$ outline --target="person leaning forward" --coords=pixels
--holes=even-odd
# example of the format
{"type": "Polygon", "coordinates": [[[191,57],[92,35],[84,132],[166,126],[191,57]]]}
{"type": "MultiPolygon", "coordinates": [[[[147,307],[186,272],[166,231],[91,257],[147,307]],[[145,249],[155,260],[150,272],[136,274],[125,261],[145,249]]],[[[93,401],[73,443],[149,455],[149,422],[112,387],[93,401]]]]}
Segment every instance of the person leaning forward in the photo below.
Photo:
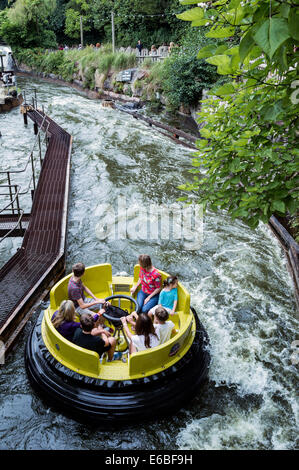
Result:
{"type": "Polygon", "coordinates": [[[72,270],[73,274],[70,279],[68,285],[68,298],[74,302],[76,312],[79,316],[84,313],[92,313],[99,310],[105,302],[105,299],[100,299],[95,296],[88,287],[84,285],[81,279],[85,271],[85,265],[82,263],[77,263],[73,265],[72,270]],[[86,298],[85,293],[92,297],[90,298],[86,298]]]}
{"type": "Polygon", "coordinates": [[[74,344],[83,348],[91,350],[97,352],[101,356],[104,352],[108,352],[108,360],[110,361],[119,357],[117,356],[115,357],[114,353],[116,345],[116,339],[113,337],[101,334],[102,335],[93,335],[92,331],[94,330],[94,321],[92,317],[89,313],[83,313],[80,318],[81,328],[77,328],[74,335],[73,340],[74,344]]]}

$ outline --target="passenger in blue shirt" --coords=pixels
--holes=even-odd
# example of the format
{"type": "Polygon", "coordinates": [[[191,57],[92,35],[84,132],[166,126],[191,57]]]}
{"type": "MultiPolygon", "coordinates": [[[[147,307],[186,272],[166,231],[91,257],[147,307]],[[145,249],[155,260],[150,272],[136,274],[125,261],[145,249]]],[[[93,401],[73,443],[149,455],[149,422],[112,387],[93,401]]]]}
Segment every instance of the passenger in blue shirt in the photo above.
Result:
{"type": "Polygon", "coordinates": [[[177,291],[178,284],[178,280],[177,276],[169,276],[163,283],[163,288],[160,293],[158,301],[158,305],[155,306],[148,312],[151,317],[155,314],[156,307],[160,306],[164,307],[170,315],[174,315],[177,306],[178,298],[178,289],[177,291]]]}

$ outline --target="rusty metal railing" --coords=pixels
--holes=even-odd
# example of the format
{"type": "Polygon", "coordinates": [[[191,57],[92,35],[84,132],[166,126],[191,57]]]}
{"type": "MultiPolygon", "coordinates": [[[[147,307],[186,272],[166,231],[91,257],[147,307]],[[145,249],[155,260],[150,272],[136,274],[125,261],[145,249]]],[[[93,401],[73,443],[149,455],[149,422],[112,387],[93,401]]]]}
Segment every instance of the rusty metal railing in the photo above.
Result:
{"type": "Polygon", "coordinates": [[[24,107],[34,111],[41,117],[41,123],[38,130],[31,150],[24,166],[22,169],[13,169],[2,171],[0,171],[0,179],[2,174],[4,178],[3,184],[0,185],[0,196],[8,197],[9,201],[5,206],[0,209],[0,215],[6,213],[13,215],[18,215],[18,221],[12,230],[11,230],[0,239],[0,243],[14,230],[18,227],[22,231],[22,217],[25,211],[21,208],[20,197],[21,196],[29,193],[32,184],[34,193],[36,186],[36,173],[34,153],[35,148],[38,142],[39,150],[39,154],[40,168],[43,162],[42,157],[42,145],[47,137],[50,124],[50,121],[46,119],[46,115],[37,109],[37,104],[36,91],[35,93],[35,98],[32,98],[33,105],[29,105],[25,103],[24,107]],[[31,165],[31,175],[27,189],[23,190],[23,186],[14,182],[14,176],[26,172],[29,165],[31,165]],[[41,131],[45,131],[43,143],[41,142],[40,135],[41,131]]]}

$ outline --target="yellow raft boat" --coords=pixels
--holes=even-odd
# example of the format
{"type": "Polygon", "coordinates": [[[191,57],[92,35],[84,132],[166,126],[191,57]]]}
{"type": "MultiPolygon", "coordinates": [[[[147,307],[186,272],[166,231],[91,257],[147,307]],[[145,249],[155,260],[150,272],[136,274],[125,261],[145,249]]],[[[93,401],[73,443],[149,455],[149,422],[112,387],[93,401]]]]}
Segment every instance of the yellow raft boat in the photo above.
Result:
{"type": "MultiPolygon", "coordinates": [[[[121,326],[121,322],[107,316],[105,320],[107,325],[113,328],[117,343],[116,350],[123,353],[123,360],[107,362],[104,356],[100,361],[98,353],[77,346],[60,335],[51,322],[51,317],[62,301],[68,298],[67,288],[71,273],[56,284],[50,292],[50,306],[40,316],[27,341],[25,359],[27,373],[34,388],[44,397],[72,417],[81,421],[108,422],[122,422],[147,419],[172,413],[188,403],[198,392],[202,384],[207,378],[210,359],[208,337],[195,311],[190,305],[190,295],[182,283],[178,284],[178,303],[175,316],[170,317],[175,324],[175,331],[167,342],[157,347],[129,355],[128,350],[128,343],[121,326]]],[[[110,298],[111,303],[130,313],[136,309],[136,300],[130,297],[130,288],[137,282],[139,275],[139,264],[134,267],[134,276],[112,276],[112,268],[109,263],[87,267],[82,280],[98,298],[110,298]]],[[[169,274],[159,270],[163,281],[169,274]]]]}

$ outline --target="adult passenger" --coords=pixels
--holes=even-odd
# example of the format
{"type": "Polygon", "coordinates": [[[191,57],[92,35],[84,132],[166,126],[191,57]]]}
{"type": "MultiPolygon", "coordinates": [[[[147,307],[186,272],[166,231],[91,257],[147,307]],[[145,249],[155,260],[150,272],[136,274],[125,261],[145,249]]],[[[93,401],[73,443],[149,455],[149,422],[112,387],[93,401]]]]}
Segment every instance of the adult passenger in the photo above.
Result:
{"type": "Polygon", "coordinates": [[[62,301],[58,310],[52,316],[51,320],[54,326],[60,334],[68,340],[72,341],[74,333],[78,327],[80,329],[80,323],[75,321],[75,309],[74,304],[70,299],[62,301]]]}
{"type": "Polygon", "coordinates": [[[132,287],[131,294],[134,295],[138,287],[141,285],[141,290],[137,294],[137,300],[139,307],[139,312],[147,313],[150,309],[157,305],[159,297],[159,293],[161,289],[161,275],[153,265],[150,256],[145,254],[139,256],[138,260],[140,267],[139,279],[136,285],[132,287]]]}
{"type": "MultiPolygon", "coordinates": [[[[72,341],[75,330],[80,327],[80,323],[75,319],[76,313],[73,301],[69,300],[63,300],[60,305],[59,310],[55,311],[51,319],[54,326],[60,334],[70,341],[72,341]]],[[[92,317],[94,322],[94,328],[97,333],[95,334],[103,333],[108,335],[106,330],[100,326],[100,317],[97,313],[93,313],[92,317]]]]}

